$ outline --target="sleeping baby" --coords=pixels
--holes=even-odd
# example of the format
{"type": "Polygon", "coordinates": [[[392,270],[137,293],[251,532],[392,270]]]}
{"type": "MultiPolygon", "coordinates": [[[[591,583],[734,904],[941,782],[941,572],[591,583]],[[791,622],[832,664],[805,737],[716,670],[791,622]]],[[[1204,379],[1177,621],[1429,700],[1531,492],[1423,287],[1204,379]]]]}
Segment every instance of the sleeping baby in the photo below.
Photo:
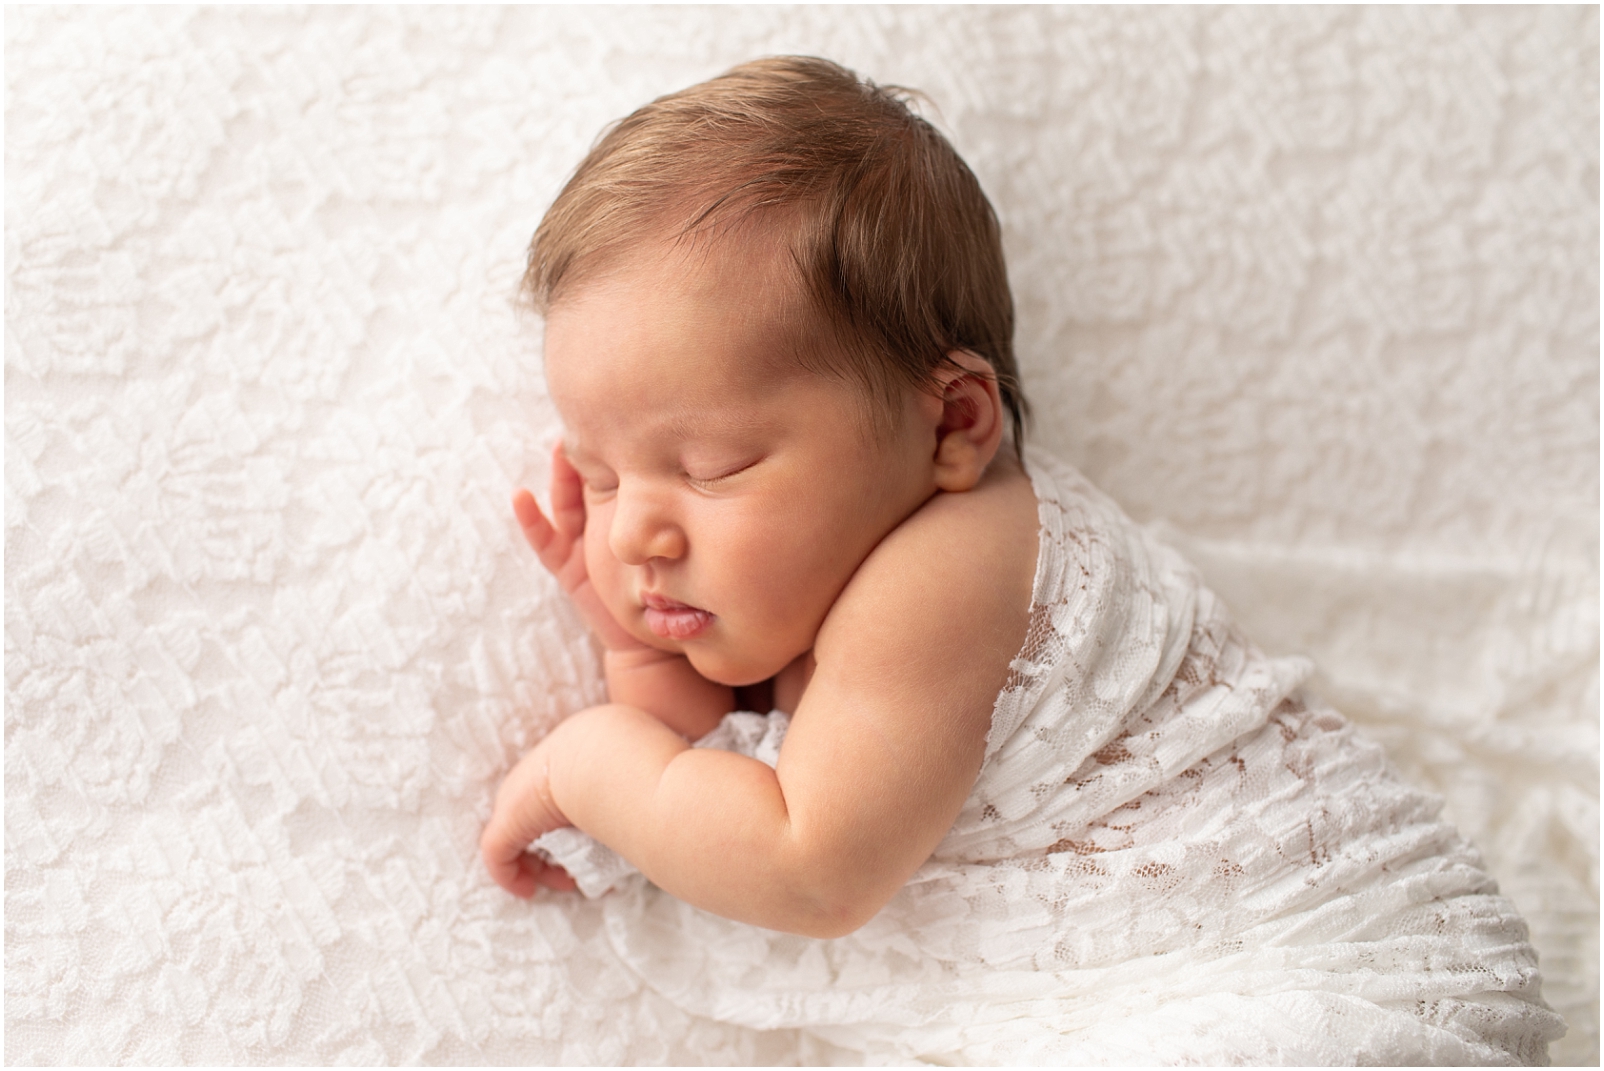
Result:
{"type": "Polygon", "coordinates": [[[550,519],[526,491],[513,499],[526,538],[601,641],[610,703],[571,715],[520,760],[501,785],[480,849],[495,881],[526,898],[541,886],[599,897],[613,945],[629,970],[691,1013],[759,1029],[798,1028],[827,1055],[880,1062],[1539,1063],[1564,1026],[1545,1004],[1524,923],[1429,797],[1406,786],[1340,716],[1302,696],[1303,662],[1265,657],[1240,635],[1196,573],[1067,466],[1023,448],[1024,403],[1012,353],[1013,314],[996,217],[974,177],[946,141],[895,95],[821,59],[781,58],[754,62],[637,110],[598,141],[538,226],[524,284],[546,317],[545,374],[566,432],[552,459],[550,519]]]}

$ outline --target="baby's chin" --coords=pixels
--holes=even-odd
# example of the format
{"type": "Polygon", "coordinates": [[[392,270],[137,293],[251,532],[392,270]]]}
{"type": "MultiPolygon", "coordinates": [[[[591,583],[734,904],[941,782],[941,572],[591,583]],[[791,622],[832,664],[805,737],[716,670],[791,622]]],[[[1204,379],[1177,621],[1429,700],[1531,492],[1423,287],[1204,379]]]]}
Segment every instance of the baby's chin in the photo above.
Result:
{"type": "Polygon", "coordinates": [[[683,652],[699,674],[709,680],[722,685],[738,688],[758,684],[773,678],[793,660],[795,656],[777,655],[771,657],[718,650],[712,646],[693,642],[684,645],[683,652]]]}

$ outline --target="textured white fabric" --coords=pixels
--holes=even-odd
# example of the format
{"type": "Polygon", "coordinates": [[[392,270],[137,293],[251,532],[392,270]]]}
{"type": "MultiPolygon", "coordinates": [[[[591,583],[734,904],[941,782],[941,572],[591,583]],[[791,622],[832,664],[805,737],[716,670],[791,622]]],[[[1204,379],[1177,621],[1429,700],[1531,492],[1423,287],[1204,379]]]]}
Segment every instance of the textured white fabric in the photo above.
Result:
{"type": "MultiPolygon", "coordinates": [[[[1234,629],[1218,601],[1179,556],[1145,535],[1073,470],[1034,452],[1029,461],[1042,525],[1028,636],[994,709],[984,766],[951,831],[902,892],[859,932],[833,941],[806,940],[725,920],[670,898],[585,835],[566,829],[535,842],[593,897],[603,895],[609,935],[629,968],[688,1012],[750,1026],[802,1028],[873,1062],[1120,1064],[1542,1063],[1564,1024],[1542,1001],[1526,926],[1428,796],[1395,778],[1380,752],[1333,712],[1307,704],[1297,690],[1309,670],[1303,659],[1266,659],[1234,629]]],[[[700,745],[777,761],[786,715],[731,714],[700,745]]]]}
{"type": "Polygon", "coordinates": [[[648,99],[765,52],[823,53],[881,80],[920,87],[998,207],[1009,255],[1034,440],[1075,464],[1141,521],[1158,521],[1268,652],[1313,656],[1313,688],[1366,729],[1410,778],[1435,790],[1532,928],[1548,998],[1572,1025],[1553,1058],[1597,1063],[1598,26],[1596,9],[473,8],[314,9],[12,8],[5,13],[6,1057],[10,1062],[755,1062],[845,1057],[794,1032],[739,1029],[688,1014],[620,967],[600,905],[572,896],[516,902],[488,882],[475,847],[499,774],[560,716],[602,698],[596,651],[511,524],[507,488],[540,482],[554,425],[539,377],[539,325],[513,302],[526,242],[544,208],[602,126],[648,99]]]}

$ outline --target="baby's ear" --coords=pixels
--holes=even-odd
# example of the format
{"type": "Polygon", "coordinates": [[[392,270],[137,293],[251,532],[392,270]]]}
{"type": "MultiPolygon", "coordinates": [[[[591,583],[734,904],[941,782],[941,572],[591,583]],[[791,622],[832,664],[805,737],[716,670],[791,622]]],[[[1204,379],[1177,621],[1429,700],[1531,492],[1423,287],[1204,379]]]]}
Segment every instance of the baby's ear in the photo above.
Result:
{"type": "Polygon", "coordinates": [[[1001,444],[1006,422],[995,373],[990,362],[966,350],[953,350],[947,356],[950,363],[937,370],[933,384],[940,392],[942,413],[938,427],[934,460],[936,483],[941,490],[955,492],[970,490],[977,484],[1001,444]]]}

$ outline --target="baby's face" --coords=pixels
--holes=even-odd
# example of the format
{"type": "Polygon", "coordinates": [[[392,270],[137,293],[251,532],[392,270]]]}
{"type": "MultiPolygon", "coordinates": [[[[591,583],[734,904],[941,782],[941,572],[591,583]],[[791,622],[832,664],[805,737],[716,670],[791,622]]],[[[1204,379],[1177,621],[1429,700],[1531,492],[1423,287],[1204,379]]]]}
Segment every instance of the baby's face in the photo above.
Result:
{"type": "Polygon", "coordinates": [[[735,686],[764,680],[810,649],[822,622],[855,570],[882,538],[933,494],[934,435],[922,432],[929,398],[909,390],[896,434],[871,434],[866,399],[856,382],[807,372],[788,355],[789,328],[780,310],[791,283],[772,252],[727,241],[707,256],[651,248],[564,298],[547,317],[545,351],[547,382],[566,427],[566,453],[585,481],[587,569],[604,603],[626,630],[650,646],[682,653],[707,678],[735,686]]]}

